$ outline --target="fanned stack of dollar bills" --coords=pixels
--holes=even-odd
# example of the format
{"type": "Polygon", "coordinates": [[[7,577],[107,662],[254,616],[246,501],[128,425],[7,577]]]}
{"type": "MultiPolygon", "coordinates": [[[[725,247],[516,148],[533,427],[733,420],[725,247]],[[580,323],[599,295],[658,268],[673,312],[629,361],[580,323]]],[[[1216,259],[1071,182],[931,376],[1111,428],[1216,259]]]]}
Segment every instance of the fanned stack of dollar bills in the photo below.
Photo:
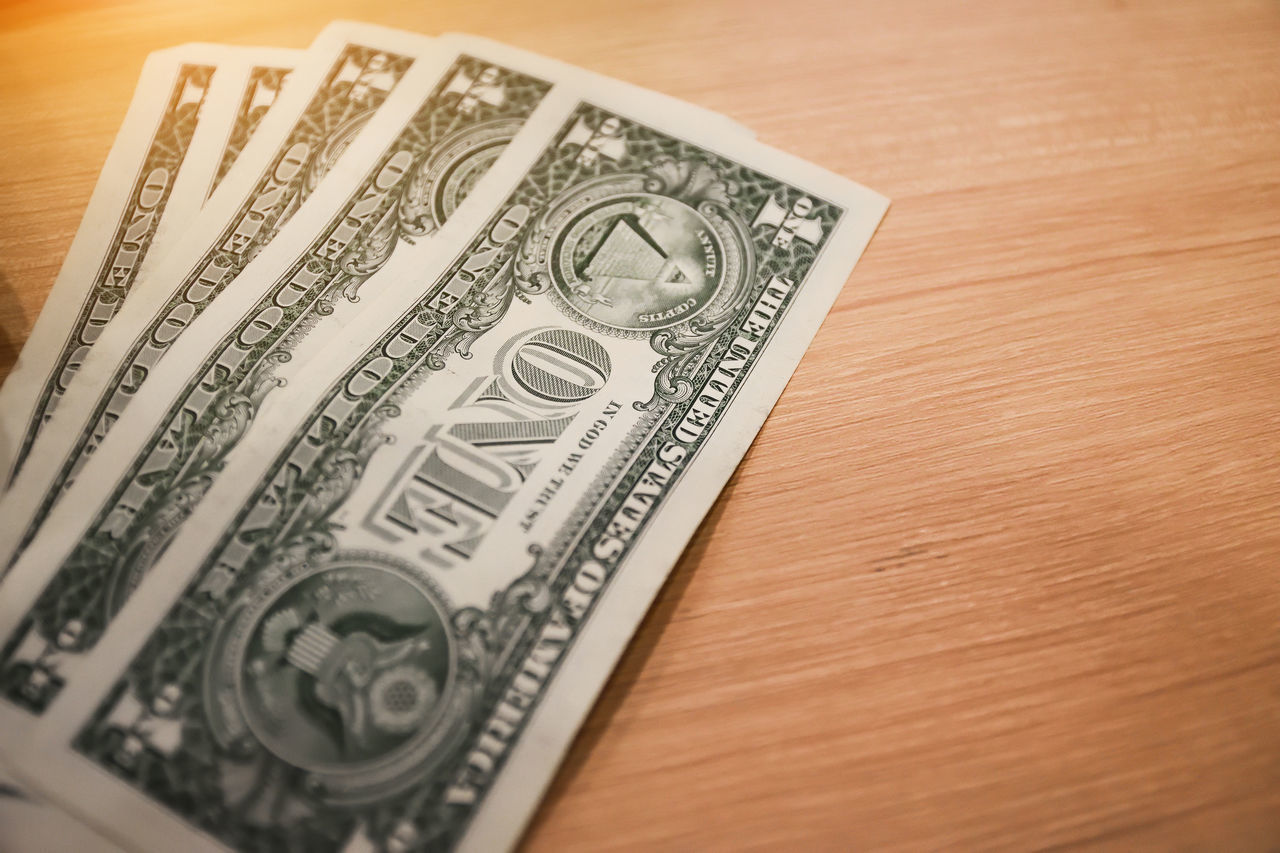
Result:
{"type": "Polygon", "coordinates": [[[45,308],[0,395],[0,751],[0,848],[316,851],[502,850],[514,844],[614,664],[676,559],[759,429],[886,209],[882,196],[761,144],[733,121],[652,92],[472,36],[428,37],[339,21],[305,52],[192,44],[152,54],[45,308]]]}

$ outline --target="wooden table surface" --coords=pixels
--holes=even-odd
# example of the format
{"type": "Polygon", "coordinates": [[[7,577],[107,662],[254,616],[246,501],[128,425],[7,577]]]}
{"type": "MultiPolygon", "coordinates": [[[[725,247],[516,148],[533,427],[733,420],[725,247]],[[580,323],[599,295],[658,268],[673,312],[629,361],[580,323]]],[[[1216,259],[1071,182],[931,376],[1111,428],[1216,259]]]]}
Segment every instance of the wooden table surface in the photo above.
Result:
{"type": "Polygon", "coordinates": [[[1078,0],[983,2],[600,2],[237,0],[217,3],[26,0],[0,10],[0,363],[7,372],[57,272],[148,51],[190,40],[304,46],[329,18],[353,17],[430,32],[463,30],[493,37],[724,111],[770,142],[892,196],[892,210],[752,450],[680,562],[566,760],[525,841],[529,850],[1133,847],[1276,850],[1280,842],[1280,9],[1274,0],[1078,0]]]}

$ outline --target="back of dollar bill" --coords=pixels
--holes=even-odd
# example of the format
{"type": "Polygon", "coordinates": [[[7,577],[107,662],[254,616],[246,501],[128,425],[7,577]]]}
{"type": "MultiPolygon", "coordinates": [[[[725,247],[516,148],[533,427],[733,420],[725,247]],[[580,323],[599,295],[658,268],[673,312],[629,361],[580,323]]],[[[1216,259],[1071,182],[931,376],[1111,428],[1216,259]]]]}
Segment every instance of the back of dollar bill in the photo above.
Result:
{"type": "MultiPolygon", "coordinates": [[[[327,342],[297,379],[269,394],[235,455],[68,685],[47,709],[30,747],[13,755],[25,777],[114,839],[146,849],[494,850],[514,844],[584,716],[677,557],[759,429],[888,206],[880,196],[811,165],[680,115],[633,89],[585,79],[554,87],[428,245],[395,255],[373,275],[393,283],[327,342]]],[[[503,47],[488,46],[485,60],[519,68],[503,47]]]]}

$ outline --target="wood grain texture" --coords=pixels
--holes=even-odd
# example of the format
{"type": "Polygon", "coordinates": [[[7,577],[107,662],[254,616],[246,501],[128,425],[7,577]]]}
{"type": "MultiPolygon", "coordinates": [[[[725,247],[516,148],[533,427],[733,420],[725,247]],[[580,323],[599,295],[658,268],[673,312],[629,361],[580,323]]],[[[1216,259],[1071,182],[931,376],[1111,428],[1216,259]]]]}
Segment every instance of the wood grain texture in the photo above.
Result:
{"type": "Polygon", "coordinates": [[[227,0],[218,3],[27,0],[0,10],[0,363],[8,370],[52,283],[148,51],[191,39],[303,46],[329,18],[353,17],[430,32],[461,30],[498,38],[717,109],[756,129],[761,138],[891,195],[894,207],[752,450],[686,553],[592,714],[525,840],[528,850],[1018,848],[1087,844],[1105,848],[1276,849],[1280,837],[1280,17],[1274,0],[1093,0],[666,2],[444,0],[430,3],[227,0]]]}

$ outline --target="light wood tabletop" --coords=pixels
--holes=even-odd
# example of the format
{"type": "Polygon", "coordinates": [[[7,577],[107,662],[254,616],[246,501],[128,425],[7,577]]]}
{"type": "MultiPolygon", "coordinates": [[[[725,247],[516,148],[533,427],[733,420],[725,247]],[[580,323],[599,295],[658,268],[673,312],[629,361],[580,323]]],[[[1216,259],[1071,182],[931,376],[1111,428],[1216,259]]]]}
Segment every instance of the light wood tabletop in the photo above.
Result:
{"type": "Polygon", "coordinates": [[[495,38],[726,112],[770,143],[860,181],[893,198],[893,207],[763,431],[675,570],[570,752],[524,841],[529,850],[1033,848],[1083,844],[1122,848],[1275,849],[1280,845],[1280,6],[1272,0],[1118,0],[602,2],[231,0],[216,3],[25,0],[0,10],[0,366],[11,366],[59,268],[148,51],[191,40],[303,47],[329,19],[346,16],[428,32],[466,31],[495,38]]]}

